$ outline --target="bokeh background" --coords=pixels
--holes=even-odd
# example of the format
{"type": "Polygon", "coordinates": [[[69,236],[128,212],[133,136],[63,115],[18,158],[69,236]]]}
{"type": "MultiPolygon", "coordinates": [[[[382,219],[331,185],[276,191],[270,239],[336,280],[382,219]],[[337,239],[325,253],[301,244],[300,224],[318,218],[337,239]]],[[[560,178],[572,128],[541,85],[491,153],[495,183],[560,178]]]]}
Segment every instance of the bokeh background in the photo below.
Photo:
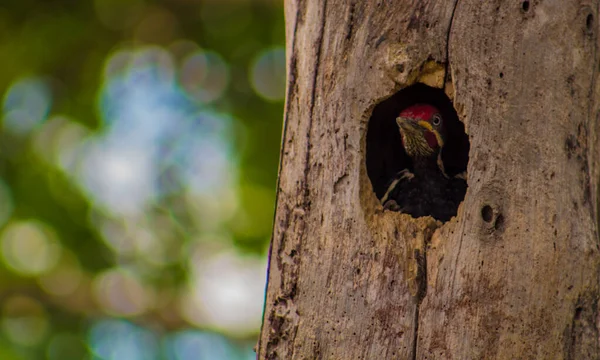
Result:
{"type": "Polygon", "coordinates": [[[0,360],[48,359],[52,360],[225,359],[253,359],[263,308],[267,253],[273,215],[285,80],[284,21],[281,0],[6,0],[0,4],[0,360]]]}

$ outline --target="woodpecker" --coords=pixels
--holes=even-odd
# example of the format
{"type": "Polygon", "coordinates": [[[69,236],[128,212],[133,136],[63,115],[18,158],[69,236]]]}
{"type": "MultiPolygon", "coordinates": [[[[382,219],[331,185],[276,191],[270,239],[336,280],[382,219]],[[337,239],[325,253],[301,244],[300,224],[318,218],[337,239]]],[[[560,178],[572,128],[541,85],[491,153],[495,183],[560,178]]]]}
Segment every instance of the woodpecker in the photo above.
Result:
{"type": "Polygon", "coordinates": [[[411,160],[412,164],[397,173],[388,183],[387,190],[381,199],[383,205],[385,209],[407,213],[414,217],[426,216],[430,215],[437,220],[447,221],[456,214],[458,206],[463,199],[467,187],[465,174],[449,177],[445,172],[441,154],[445,143],[447,131],[442,115],[436,107],[428,104],[415,104],[401,111],[396,120],[401,137],[403,149],[411,160]]]}

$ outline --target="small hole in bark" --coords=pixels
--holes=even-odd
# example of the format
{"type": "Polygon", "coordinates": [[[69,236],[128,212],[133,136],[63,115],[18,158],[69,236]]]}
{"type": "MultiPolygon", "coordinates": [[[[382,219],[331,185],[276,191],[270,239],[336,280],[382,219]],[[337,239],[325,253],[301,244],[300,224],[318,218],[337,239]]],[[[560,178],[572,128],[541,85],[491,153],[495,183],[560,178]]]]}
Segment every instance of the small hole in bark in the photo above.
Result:
{"type": "Polygon", "coordinates": [[[522,4],[522,9],[525,13],[526,12],[528,11],[530,6],[530,2],[528,1],[523,1],[522,4]]]}
{"type": "Polygon", "coordinates": [[[486,222],[491,222],[493,218],[493,209],[488,205],[486,205],[482,208],[481,213],[482,219],[486,222]]]}
{"type": "Polygon", "coordinates": [[[500,78],[503,78],[504,75],[503,72],[500,72],[499,75],[500,78]]]}
{"type": "Polygon", "coordinates": [[[366,162],[368,175],[375,194],[387,210],[398,211],[409,214],[414,217],[430,216],[441,221],[448,221],[451,217],[456,216],[458,207],[464,198],[467,186],[466,173],[470,144],[462,123],[459,119],[452,103],[443,90],[420,84],[416,84],[400,91],[375,106],[370,119],[367,134],[366,162]]]}
{"type": "Polygon", "coordinates": [[[588,14],[586,18],[586,28],[589,33],[591,33],[593,29],[593,14],[588,14]]]}

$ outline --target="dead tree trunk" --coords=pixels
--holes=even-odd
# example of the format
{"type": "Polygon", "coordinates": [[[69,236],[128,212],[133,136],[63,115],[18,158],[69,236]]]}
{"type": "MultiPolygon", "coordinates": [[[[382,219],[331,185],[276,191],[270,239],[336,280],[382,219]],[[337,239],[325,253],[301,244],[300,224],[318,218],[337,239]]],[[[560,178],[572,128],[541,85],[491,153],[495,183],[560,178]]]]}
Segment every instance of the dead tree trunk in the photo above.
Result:
{"type": "Polygon", "coordinates": [[[286,2],[288,83],[283,142],[264,322],[258,349],[260,359],[600,359],[598,339],[599,261],[600,99],[598,37],[598,1],[421,1],[291,0],[286,2]],[[468,190],[457,216],[443,225],[429,217],[413,218],[405,214],[382,210],[366,170],[366,136],[373,107],[398,91],[418,82],[446,90],[469,136],[468,190]]]}

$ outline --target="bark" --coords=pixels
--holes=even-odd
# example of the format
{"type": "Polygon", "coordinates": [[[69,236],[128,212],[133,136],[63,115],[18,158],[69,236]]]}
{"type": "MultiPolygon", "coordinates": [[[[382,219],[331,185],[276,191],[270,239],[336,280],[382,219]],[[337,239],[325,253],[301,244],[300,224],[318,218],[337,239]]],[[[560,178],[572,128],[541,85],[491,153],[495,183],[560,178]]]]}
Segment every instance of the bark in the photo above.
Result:
{"type": "Polygon", "coordinates": [[[598,339],[599,259],[600,86],[598,82],[598,1],[407,1],[307,0],[286,2],[288,80],[284,130],[264,321],[257,356],[272,359],[600,359],[598,339]],[[373,107],[399,90],[417,82],[446,89],[470,138],[469,189],[456,217],[446,223],[382,210],[367,174],[365,160],[367,127],[373,107]]]}

